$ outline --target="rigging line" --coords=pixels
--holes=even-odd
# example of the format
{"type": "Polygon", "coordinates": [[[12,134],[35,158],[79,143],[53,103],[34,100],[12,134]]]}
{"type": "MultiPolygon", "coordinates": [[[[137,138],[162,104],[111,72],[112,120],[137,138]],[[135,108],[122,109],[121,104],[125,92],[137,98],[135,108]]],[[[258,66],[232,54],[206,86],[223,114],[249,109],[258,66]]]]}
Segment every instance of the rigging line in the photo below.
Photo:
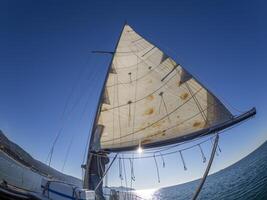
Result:
{"type": "MultiPolygon", "coordinates": [[[[186,141],[178,144],[172,145],[171,145],[168,147],[164,147],[164,149],[162,150],[158,150],[153,153],[156,153],[162,151],[166,151],[168,150],[179,146],[190,142],[195,141],[202,139],[204,138],[196,138],[190,141],[186,141]]],[[[238,124],[235,125],[231,127],[229,127],[219,132],[222,133],[223,133],[235,128],[235,127],[239,126],[244,123],[248,120],[250,119],[247,119],[243,121],[238,124]]],[[[208,139],[207,139],[202,142],[201,142],[197,144],[201,144],[207,141],[210,141],[212,137],[208,136],[207,135],[208,139]]]]}
{"type": "MultiPolygon", "coordinates": [[[[198,101],[198,103],[200,98],[203,102],[204,101],[208,103],[206,104],[212,105],[212,104],[209,99],[206,99],[202,98],[199,94],[199,96],[198,99],[199,97],[198,101]]],[[[191,89],[192,87],[195,91],[197,88],[195,88],[193,84],[194,82],[190,83],[189,81],[188,84],[189,85],[191,85],[191,89]]],[[[221,110],[226,114],[228,114],[229,111],[225,109],[221,110]]],[[[207,93],[209,93],[214,99],[214,95],[212,95],[208,90],[204,88],[207,93]]],[[[224,105],[220,102],[216,105],[220,106],[218,105],[224,105]]],[[[196,83],[196,80],[194,80],[195,81],[196,83]]],[[[200,86],[202,87],[201,84],[200,86]]],[[[216,98],[215,100],[217,101],[216,98]]]]}
{"type": "Polygon", "coordinates": [[[129,192],[128,189],[127,176],[127,174],[125,164],[123,155],[122,154],[123,160],[122,160],[124,175],[125,179],[125,183],[127,194],[129,192]]]}
{"type": "Polygon", "coordinates": [[[185,172],[187,169],[184,158],[182,154],[182,153],[181,149],[179,152],[183,165],[185,172]]]}
{"type": "MultiPolygon", "coordinates": [[[[129,70],[132,68],[133,68],[137,65],[135,64],[134,64],[126,66],[124,64],[120,63],[121,64],[117,64],[122,67],[117,67],[117,72],[118,72],[126,70],[128,71],[129,70]]],[[[147,57],[146,59],[142,59],[138,64],[140,64],[146,61],[147,60],[149,59],[147,57]]],[[[115,55],[118,57],[122,57],[123,56],[115,55]]]]}
{"type": "Polygon", "coordinates": [[[63,130],[63,128],[62,126],[60,130],[59,130],[53,143],[49,153],[48,156],[49,162],[49,167],[51,164],[52,159],[55,146],[57,141],[58,141],[59,137],[61,134],[63,130]],[[49,155],[50,153],[50,157],[49,155]]]}
{"type": "MultiPolygon", "coordinates": [[[[147,98],[148,96],[152,95],[157,92],[166,85],[168,84],[168,82],[172,80],[172,78],[176,76],[176,75],[175,73],[172,77],[165,82],[158,88],[154,91],[150,93],[146,96],[143,97],[139,99],[134,102],[131,103],[136,103],[147,98]]],[[[111,108],[109,108],[104,111],[101,112],[104,112],[114,109],[125,106],[128,104],[127,103],[111,108]]]]}
{"type": "Polygon", "coordinates": [[[201,145],[199,143],[198,146],[200,150],[202,157],[203,163],[207,162],[206,161],[206,158],[202,149],[201,145]]]}
{"type": "Polygon", "coordinates": [[[143,38],[141,36],[140,38],[133,41],[131,42],[134,43],[135,43],[141,40],[143,40],[143,38]]]}
{"type": "MultiPolygon", "coordinates": [[[[201,112],[199,112],[194,115],[175,125],[170,127],[164,130],[166,131],[174,128],[186,122],[187,121],[188,121],[199,115],[201,112]]],[[[139,130],[134,133],[131,133],[127,135],[126,135],[122,137],[126,137],[132,134],[134,134],[141,131],[139,131],[139,130]]],[[[129,142],[128,141],[124,142],[119,143],[121,144],[129,142]]],[[[117,140],[122,138],[116,138],[113,140],[117,140]]],[[[204,111],[208,109],[208,107],[204,109],[204,111]]],[[[153,125],[157,123],[158,122],[151,124],[153,125]]],[[[133,142],[138,140],[134,140],[131,142],[133,142]]],[[[108,141],[103,141],[103,143],[106,142],[108,141]]],[[[159,122],[161,120],[160,118],[159,122]]],[[[146,128],[145,126],[144,130],[146,128]]],[[[203,134],[205,134],[204,132],[203,134]]]]}
{"type": "MultiPolygon", "coordinates": [[[[208,141],[212,141],[210,140],[216,136],[208,136],[206,137],[210,137],[209,138],[201,142],[199,142],[199,143],[186,148],[181,149],[179,150],[184,151],[195,147],[199,144],[202,144],[208,141]]],[[[235,128],[235,127],[239,126],[249,120],[250,119],[247,119],[243,121],[238,124],[236,124],[223,130],[217,133],[220,134],[235,128]]],[[[132,158],[133,159],[144,159],[151,158],[154,156],[144,156],[140,157],[141,156],[132,158]]],[[[165,156],[177,153],[180,151],[171,151],[173,152],[164,153],[161,155],[165,156]]],[[[190,141],[185,141],[185,142],[177,144],[175,145],[179,146],[183,144],[189,143],[190,141]]],[[[202,139],[203,138],[196,138],[191,141],[195,141],[202,139]]],[[[174,148],[177,146],[172,147],[174,148]]],[[[202,137],[201,134],[200,137],[202,137]]],[[[156,151],[155,153],[157,153],[156,151]]]]}
{"type": "MultiPolygon", "coordinates": [[[[90,90],[87,90],[87,94],[88,94],[86,102],[84,106],[84,109],[83,109],[81,117],[83,117],[85,113],[86,109],[87,108],[89,103],[90,103],[91,95],[92,90],[96,89],[94,87],[90,87],[90,90]]],[[[90,82],[89,80],[90,86],[92,81],[94,83],[97,79],[98,81],[97,76],[98,78],[97,73],[97,71],[95,71],[92,75],[90,74],[92,78],[90,78],[91,80],[90,82]]],[[[75,106],[73,106],[72,112],[73,111],[75,107],[80,101],[81,100],[77,100],[79,101],[76,101],[76,105],[75,106]]],[[[78,98],[81,99],[82,95],[80,95],[80,98],[78,98]]]]}
{"type": "MultiPolygon", "coordinates": [[[[194,79],[195,83],[199,84],[199,85],[205,89],[207,93],[211,95],[214,99],[219,102],[218,105],[218,106],[220,105],[224,106],[224,104],[223,104],[218,100],[217,99],[219,98],[217,98],[211,93],[210,92],[210,91],[205,88],[194,79]]],[[[198,97],[199,99],[197,100],[201,99],[201,100],[206,102],[210,105],[212,105],[212,104],[209,99],[206,100],[201,97],[201,95],[199,95],[198,97]]],[[[194,86],[194,82],[188,82],[189,85],[191,85],[191,89],[192,87],[195,91],[196,89],[194,86]]],[[[227,108],[225,109],[224,109],[221,111],[225,113],[224,114],[228,115],[229,112],[227,108]]]]}
{"type": "MultiPolygon", "coordinates": [[[[223,105],[229,107],[227,108],[231,108],[239,113],[245,113],[245,111],[240,110],[232,105],[231,103],[220,95],[218,94],[216,94],[216,96],[213,94],[214,93],[209,90],[209,89],[205,88],[212,96],[215,96],[220,102],[222,99],[224,103],[220,103],[223,105]]],[[[194,78],[195,76],[196,81],[200,83],[198,84],[203,85],[199,82],[202,82],[201,80],[202,79],[197,76],[197,75],[193,75],[194,78]]]]}
{"type": "MultiPolygon", "coordinates": [[[[234,125],[236,126],[230,127],[222,131],[219,132],[224,132],[235,127],[239,125],[239,124],[234,125]]],[[[245,119],[245,121],[246,121],[246,120],[245,119]]]]}
{"type": "Polygon", "coordinates": [[[218,96],[221,100],[222,98],[223,102],[225,102],[228,107],[231,108],[239,113],[245,113],[245,111],[243,111],[234,106],[227,100],[221,96],[219,95],[215,95],[218,96]]]}
{"type": "MultiPolygon", "coordinates": [[[[80,69],[79,74],[78,74],[74,83],[68,96],[67,99],[66,103],[65,103],[63,112],[61,117],[62,119],[64,115],[70,102],[71,97],[72,97],[75,90],[81,80],[82,77],[86,70],[87,66],[88,65],[84,65],[84,67],[80,69]]],[[[89,56],[87,59],[88,64],[90,61],[89,56]]]]}
{"type": "MultiPolygon", "coordinates": [[[[136,109],[136,104],[134,104],[134,109],[133,113],[134,111],[133,116],[133,126],[132,130],[134,133],[135,127],[135,123],[136,117],[135,119],[136,109]]],[[[136,79],[135,84],[135,88],[134,101],[136,101],[137,96],[138,82],[136,79]]],[[[136,55],[137,66],[136,67],[136,75],[138,78],[138,66],[139,68],[138,63],[138,55],[136,55]]],[[[134,136],[135,135],[132,135],[132,140],[134,136]]]]}
{"type": "MultiPolygon", "coordinates": [[[[115,132],[114,134],[115,130],[115,110],[113,109],[112,112],[113,117],[112,122],[113,123],[112,130],[112,138],[114,139],[114,136],[115,132]]],[[[114,98],[113,103],[113,107],[115,106],[115,98],[116,94],[115,87],[113,89],[113,94],[114,98]]],[[[114,75],[113,80],[115,83],[115,77],[114,75]]],[[[114,140],[113,142],[114,145],[114,140]]]]}
{"type": "Polygon", "coordinates": [[[140,57],[143,57],[153,50],[154,48],[155,50],[156,46],[154,46],[144,54],[140,57]]]}
{"type": "MultiPolygon", "coordinates": [[[[91,88],[89,92],[88,90],[88,94],[87,99],[85,103],[84,108],[81,115],[81,119],[84,116],[86,109],[87,108],[91,98],[91,89],[92,91],[93,87],[91,87],[92,89],[91,88]]],[[[86,143],[83,156],[83,162],[84,164],[87,155],[89,143],[90,143],[90,139],[91,135],[89,134],[88,133],[86,143]]],[[[90,77],[91,81],[92,82],[94,83],[98,76],[97,75],[97,71],[94,71],[94,73],[89,75],[92,77],[90,77]]],[[[91,122],[91,131],[93,128],[93,122],[91,122]]],[[[76,106],[78,103],[79,102],[76,102],[76,106]]],[[[74,107],[73,108],[74,110],[74,107]]]]}
{"type": "Polygon", "coordinates": [[[96,156],[97,166],[97,175],[102,178],[100,175],[100,161],[99,163],[100,160],[98,155],[96,156]]]}
{"type": "MultiPolygon", "coordinates": [[[[199,95],[197,100],[198,100],[199,103],[199,100],[200,99],[205,102],[207,103],[207,105],[211,107],[213,106],[217,107],[216,106],[218,107],[222,105],[222,104],[221,102],[216,100],[217,102],[216,104],[212,103],[209,99],[206,99],[206,100],[201,97],[201,95],[199,95]]],[[[221,113],[220,111],[219,115],[225,117],[229,117],[229,111],[226,109],[220,109],[221,113]]],[[[201,107],[203,111],[204,114],[205,109],[204,111],[202,107],[201,107]]],[[[192,87],[196,90],[192,85],[190,86],[192,87]]],[[[205,89],[208,93],[210,92],[205,89]]],[[[230,115],[232,116],[231,112],[230,115]]],[[[188,84],[190,84],[189,82],[188,84]]]]}
{"type": "Polygon", "coordinates": [[[119,177],[122,182],[123,179],[122,170],[121,157],[120,155],[119,160],[119,177]]]}
{"type": "MultiPolygon", "coordinates": [[[[189,143],[203,139],[204,138],[197,138],[193,139],[189,141],[185,141],[181,143],[177,144],[171,145],[162,149],[163,150],[159,150],[155,151],[156,153],[159,152],[167,151],[176,147],[187,144],[188,143],[189,143]]],[[[208,135],[205,137],[209,138],[198,143],[199,144],[201,144],[205,142],[210,140],[210,135],[208,135]]]]}
{"type": "MultiPolygon", "coordinates": [[[[135,43],[137,42],[135,39],[134,37],[134,41],[131,41],[131,44],[128,46],[134,46],[132,45],[137,46],[135,47],[139,49],[139,51],[142,51],[147,50],[147,49],[152,47],[153,45],[144,41],[143,42],[143,43],[138,42],[139,43],[135,43]]],[[[139,38],[140,41],[142,38],[139,38]]]]}
{"type": "Polygon", "coordinates": [[[101,178],[101,180],[100,180],[95,188],[96,191],[98,188],[101,184],[104,178],[110,169],[116,159],[118,155],[117,153],[116,156],[115,156],[110,164],[105,172],[101,178]]]}
{"type": "MultiPolygon", "coordinates": [[[[162,160],[162,165],[164,169],[165,167],[165,161],[163,156],[161,152],[159,152],[160,154],[160,156],[162,160]]],[[[154,153],[154,155],[155,155],[155,154],[154,153]]]]}
{"type": "Polygon", "coordinates": [[[165,110],[166,113],[168,117],[169,123],[171,123],[171,121],[168,111],[167,106],[164,99],[163,94],[161,95],[163,96],[161,96],[165,110]]]}
{"type": "MultiPolygon", "coordinates": [[[[195,95],[193,98],[199,110],[200,111],[203,118],[206,123],[207,123],[207,119],[205,115],[204,114],[204,110],[203,112],[202,108],[197,99],[195,95]]],[[[193,95],[192,91],[189,86],[187,82],[185,82],[185,84],[191,95],[192,96],[193,95]]]]}
{"type": "MultiPolygon", "coordinates": [[[[82,117],[83,117],[87,107],[89,103],[90,97],[91,97],[90,95],[90,91],[92,90],[91,88],[88,92],[89,95],[88,96],[86,101],[81,115],[80,114],[80,119],[82,119],[82,117]]],[[[90,135],[88,134],[87,138],[84,152],[83,157],[83,163],[85,162],[87,150],[88,144],[89,146],[90,135]]],[[[98,73],[94,72],[91,77],[92,78],[90,78],[93,83],[94,81],[95,80],[97,76],[95,75],[98,73]]],[[[76,105],[77,106],[79,102],[80,101],[76,101],[76,102],[69,113],[69,115],[72,113],[76,105]]],[[[72,138],[75,138],[74,137],[74,133],[73,131],[72,138]]],[[[70,152],[67,152],[67,156],[69,153],[70,152]]],[[[81,95],[80,98],[77,99],[81,99],[81,95]]],[[[72,145],[71,143],[70,147],[72,145]]],[[[68,158],[68,156],[65,157],[68,158]]],[[[74,139],[72,139],[70,139],[72,140],[74,139]]]]}
{"type": "MultiPolygon", "coordinates": [[[[166,131],[174,128],[186,122],[187,121],[191,120],[192,119],[200,114],[200,112],[197,113],[181,122],[177,124],[166,129],[164,130],[166,131]]],[[[135,133],[131,133],[129,134],[134,134],[140,131],[136,131],[135,133]]],[[[113,140],[117,140],[121,138],[116,138],[113,140]]],[[[204,111],[208,109],[208,107],[204,109],[204,111]]],[[[125,137],[130,135],[124,135],[126,136],[122,136],[125,137]]],[[[126,142],[128,141],[124,142],[122,143],[128,143],[126,142]]],[[[107,141],[103,141],[103,143],[105,142],[107,141]]],[[[135,141],[137,141],[136,139],[135,141]]],[[[121,142],[120,144],[122,144],[121,142]]]]}
{"type": "Polygon", "coordinates": [[[134,166],[134,160],[133,159],[129,159],[131,164],[131,168],[132,180],[135,181],[136,179],[135,180],[134,166]]]}
{"type": "Polygon", "coordinates": [[[161,80],[163,82],[172,72],[176,70],[179,65],[180,64],[176,64],[171,71],[166,74],[161,80]]]}
{"type": "MultiPolygon", "coordinates": [[[[162,102],[162,95],[160,95],[161,97],[159,108],[159,114],[160,114],[162,102]]],[[[161,94],[161,93],[160,92],[160,94],[161,94]]]]}
{"type": "MultiPolygon", "coordinates": [[[[80,71],[77,76],[75,82],[74,82],[70,92],[65,103],[61,117],[62,123],[61,129],[59,130],[58,134],[57,134],[52,146],[48,155],[48,158],[50,153],[49,166],[50,166],[54,150],[55,145],[59,138],[62,133],[64,125],[65,125],[65,121],[68,120],[63,116],[65,116],[67,109],[69,106],[71,97],[72,97],[76,88],[80,81],[84,71],[86,71],[87,65],[83,65],[85,66],[81,68],[80,71]]],[[[87,59],[87,62],[90,62],[89,56],[87,59]]]]}
{"type": "MultiPolygon", "coordinates": [[[[90,140],[91,135],[89,134],[87,134],[87,138],[85,147],[84,152],[83,158],[83,162],[84,164],[88,151],[87,150],[89,146],[90,140]]],[[[85,106],[84,109],[85,110],[87,106],[88,102],[89,104],[89,99],[90,95],[89,95],[85,106]]],[[[90,133],[93,128],[93,122],[91,122],[90,131],[90,133]]],[[[83,114],[82,115],[83,117],[83,114]]],[[[90,115],[91,117],[91,114],[90,115]]]]}
{"type": "Polygon", "coordinates": [[[130,82],[131,84],[132,82],[131,72],[128,73],[130,82]]]}
{"type": "Polygon", "coordinates": [[[218,143],[218,149],[221,154],[222,151],[220,147],[218,143]]]}
{"type": "Polygon", "coordinates": [[[154,161],[156,166],[158,181],[159,184],[160,182],[160,178],[158,165],[155,155],[152,157],[154,157],[154,161]]]}
{"type": "Polygon", "coordinates": [[[74,134],[73,134],[70,142],[67,148],[67,152],[64,159],[63,165],[61,170],[63,173],[65,166],[65,165],[68,159],[71,147],[73,143],[74,139],[74,134]]]}
{"type": "MultiPolygon", "coordinates": [[[[240,110],[235,107],[229,102],[224,98],[222,96],[218,95],[215,95],[224,101],[228,106],[240,113],[244,113],[245,111],[240,110]]],[[[173,60],[182,60],[180,57],[179,59],[175,51],[167,46],[168,45],[164,45],[164,48],[173,53],[174,53],[174,54],[176,58],[176,59],[173,60]]],[[[196,75],[191,74],[193,75],[192,76],[196,78],[198,80],[202,82],[200,78],[196,75]]],[[[161,48],[158,47],[158,49],[162,51],[161,48]]],[[[172,57],[170,56],[169,56],[170,58],[172,57]]],[[[209,89],[208,92],[210,92],[209,89]]],[[[144,37],[143,39],[145,39],[144,37]]],[[[212,95],[212,92],[211,93],[212,95]]]]}
{"type": "MultiPolygon", "coordinates": [[[[131,118],[131,101],[129,101],[128,104],[129,104],[128,113],[128,126],[130,126],[131,118]]],[[[114,137],[113,136],[113,138],[114,138],[114,137]]]]}
{"type": "MultiPolygon", "coordinates": [[[[106,82],[108,81],[109,72],[112,66],[113,60],[116,53],[115,52],[112,56],[112,58],[110,61],[110,65],[109,65],[107,70],[105,70],[105,75],[104,82],[101,87],[101,91],[98,97],[99,97],[98,100],[96,109],[94,111],[94,117],[92,123],[93,123],[92,127],[90,131],[91,134],[89,143],[88,147],[88,151],[86,163],[86,178],[89,178],[88,175],[89,168],[91,164],[92,160],[92,156],[90,155],[91,145],[95,135],[95,131],[97,127],[97,123],[100,117],[102,106],[103,106],[102,102],[103,94],[104,96],[106,82]]],[[[87,188],[89,187],[89,183],[88,181],[84,181],[84,187],[87,188]]],[[[115,51],[117,50],[119,42],[120,39],[116,42],[115,51]]],[[[121,38],[122,34],[124,30],[125,27],[125,25],[121,31],[119,38],[121,38]]]]}
{"type": "MultiPolygon", "coordinates": [[[[137,53],[141,52],[140,51],[136,52],[134,50],[133,51],[131,47],[129,47],[131,52],[132,52],[134,56],[135,55],[142,61],[140,62],[137,61],[137,63],[133,65],[130,66],[131,67],[133,67],[141,63],[143,63],[147,66],[149,67],[151,66],[147,63],[145,62],[148,60],[152,63],[154,62],[151,60],[150,59],[151,56],[155,54],[150,55],[148,58],[144,59],[140,57],[137,53]]],[[[153,68],[154,69],[149,71],[149,72],[138,78],[135,79],[138,80],[144,77],[148,74],[156,69],[161,66],[161,64],[165,65],[164,64],[164,62],[162,62],[158,64],[155,64],[157,65],[153,68]]],[[[118,83],[121,84],[129,84],[129,82],[120,82],[122,83],[118,83]]],[[[129,67],[129,65],[128,67],[121,68],[121,69],[125,69],[129,67]]],[[[109,85],[111,86],[107,86],[107,87],[111,87],[114,85],[109,85]]],[[[167,59],[168,58],[164,59],[167,60],[167,59]]]]}
{"type": "MultiPolygon", "coordinates": [[[[190,143],[188,142],[199,140],[203,138],[195,138],[190,141],[185,141],[181,142],[178,144],[173,144],[165,146],[148,149],[147,150],[146,148],[144,153],[159,152],[160,150],[164,151],[162,150],[167,150],[174,147],[179,146],[183,144],[190,143]]],[[[130,152],[125,152],[124,155],[131,154],[132,154],[132,151],[128,151],[130,152]]],[[[106,150],[106,152],[111,152],[107,150],[106,150]]]]}
{"type": "MultiPolygon", "coordinates": [[[[215,137],[213,136],[212,136],[206,140],[203,141],[191,146],[177,150],[165,153],[161,153],[161,154],[160,156],[160,151],[153,153],[153,155],[149,156],[145,156],[139,157],[141,156],[135,157],[131,158],[133,159],[144,159],[151,158],[155,155],[156,157],[161,156],[165,156],[173,154],[179,153],[179,151],[185,151],[196,147],[197,145],[205,143],[209,141],[213,138],[215,137]]],[[[122,159],[128,159],[131,157],[125,157],[122,159]]]]}
{"type": "MultiPolygon", "coordinates": [[[[120,115],[121,117],[120,112],[120,108],[118,108],[118,116],[119,128],[120,138],[121,136],[121,131],[122,133],[121,128],[121,120],[120,115]]],[[[119,98],[119,89],[117,84],[117,97],[118,105],[120,105],[119,98]]],[[[117,77],[117,83],[118,81],[118,73],[116,77],[117,77]]],[[[113,141],[114,143],[114,139],[113,137],[113,141]]]]}
{"type": "MultiPolygon", "coordinates": [[[[139,34],[137,34],[141,37],[147,42],[152,44],[153,42],[148,41],[146,38],[139,34]]],[[[170,48],[165,45],[165,48],[169,49],[169,51],[173,52],[176,56],[177,58],[177,54],[174,52],[176,51],[174,51],[170,48]]],[[[244,113],[244,111],[241,111],[235,108],[228,102],[228,106],[229,105],[235,109],[236,110],[240,112],[240,113],[244,113]]],[[[194,75],[193,77],[197,77],[195,78],[199,80],[202,80],[198,78],[200,77],[194,75]]],[[[211,91],[207,89],[208,93],[209,92],[214,96],[212,92],[211,91]]],[[[162,51],[161,48],[157,47],[160,51],[162,51]]],[[[221,96],[217,95],[218,96],[221,98],[223,98],[221,96]]],[[[170,56],[169,56],[170,58],[172,57],[170,56]]],[[[165,54],[168,56],[166,53],[165,54]]],[[[154,46],[156,46],[155,44],[154,46]]],[[[175,60],[177,60],[176,58],[175,60]]]]}
{"type": "Polygon", "coordinates": [[[133,188],[133,181],[135,181],[135,178],[133,168],[133,161],[130,159],[129,158],[130,165],[131,179],[130,184],[130,188],[133,188]]]}
{"type": "MultiPolygon", "coordinates": [[[[128,104],[122,104],[122,105],[108,109],[104,110],[106,111],[101,111],[103,112],[113,109],[117,108],[118,107],[122,107],[128,104]]],[[[141,99],[140,99],[137,101],[135,102],[138,102],[140,100],[140,101],[146,98],[147,98],[147,96],[145,97],[141,99]]],[[[153,94],[155,92],[161,88],[161,87],[152,93],[148,95],[148,96],[153,94]]],[[[211,103],[208,101],[209,104],[213,104],[211,103]]]]}
{"type": "MultiPolygon", "coordinates": [[[[162,120],[164,119],[176,111],[184,105],[189,101],[190,101],[192,97],[189,97],[191,98],[187,98],[189,99],[187,100],[182,104],[177,107],[173,110],[167,115],[164,115],[163,117],[147,126],[142,129],[140,129],[136,131],[125,135],[119,138],[114,138],[114,140],[117,140],[122,138],[127,137],[133,134],[140,132],[145,129],[150,127],[162,120]]],[[[195,95],[200,91],[201,91],[202,88],[200,88],[199,91],[198,91],[193,95],[195,95]]],[[[106,140],[104,141],[103,142],[103,143],[111,141],[112,140],[106,140]]]]}
{"type": "Polygon", "coordinates": [[[214,136],[213,136],[208,139],[194,145],[184,148],[183,148],[179,150],[174,151],[162,154],[163,156],[176,153],[180,151],[183,151],[191,149],[197,146],[197,145],[205,143],[211,140],[214,136]]]}
{"type": "MultiPolygon", "coordinates": [[[[108,88],[115,87],[117,85],[122,85],[131,84],[133,82],[138,81],[143,78],[152,73],[152,72],[156,72],[156,68],[157,69],[164,63],[160,63],[158,64],[154,67],[149,69],[149,71],[145,73],[141,76],[140,77],[136,76],[136,77],[133,81],[130,77],[130,81],[124,82],[120,82],[116,84],[107,85],[106,87],[108,88]]],[[[152,66],[148,64],[144,61],[143,63],[148,67],[152,66]]],[[[134,65],[133,66],[133,67],[136,66],[142,62],[138,62],[134,65]]],[[[133,54],[136,55],[140,60],[140,58],[137,54],[133,54]]]]}

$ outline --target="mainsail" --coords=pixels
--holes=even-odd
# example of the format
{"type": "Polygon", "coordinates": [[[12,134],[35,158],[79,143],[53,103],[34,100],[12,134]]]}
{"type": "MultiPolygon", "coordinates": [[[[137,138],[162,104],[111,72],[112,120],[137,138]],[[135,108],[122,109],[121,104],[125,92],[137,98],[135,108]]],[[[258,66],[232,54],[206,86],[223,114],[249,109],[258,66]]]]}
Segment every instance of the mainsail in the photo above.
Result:
{"type": "Polygon", "coordinates": [[[201,131],[224,123],[232,119],[233,115],[219,100],[192,75],[188,71],[157,47],[134,31],[129,25],[125,25],[122,32],[116,49],[114,53],[102,100],[101,110],[96,124],[103,126],[103,130],[100,140],[101,149],[105,149],[117,151],[133,149],[140,145],[143,146],[155,147],[173,141],[182,141],[190,137],[196,133],[203,134],[201,131]]]}

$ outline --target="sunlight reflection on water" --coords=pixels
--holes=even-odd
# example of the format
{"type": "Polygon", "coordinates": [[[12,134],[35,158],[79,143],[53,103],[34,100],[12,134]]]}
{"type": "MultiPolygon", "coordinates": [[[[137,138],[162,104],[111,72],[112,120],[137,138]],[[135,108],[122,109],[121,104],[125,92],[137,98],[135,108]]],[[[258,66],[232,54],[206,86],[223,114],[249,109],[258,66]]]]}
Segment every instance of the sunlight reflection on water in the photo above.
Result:
{"type": "Polygon", "coordinates": [[[135,191],[136,195],[137,195],[142,198],[147,200],[151,200],[153,196],[153,194],[158,190],[156,189],[146,189],[142,190],[137,190],[135,191]]]}

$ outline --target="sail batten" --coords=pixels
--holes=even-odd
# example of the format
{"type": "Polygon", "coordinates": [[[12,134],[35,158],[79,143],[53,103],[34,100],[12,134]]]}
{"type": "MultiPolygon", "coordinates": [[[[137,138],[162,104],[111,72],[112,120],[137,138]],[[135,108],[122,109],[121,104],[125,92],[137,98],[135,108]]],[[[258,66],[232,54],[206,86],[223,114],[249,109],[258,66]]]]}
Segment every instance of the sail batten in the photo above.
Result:
{"type": "Polygon", "coordinates": [[[222,103],[184,68],[156,46],[148,41],[133,30],[129,25],[125,25],[113,57],[112,66],[106,84],[102,107],[97,124],[105,126],[104,127],[100,143],[102,149],[107,149],[111,150],[126,149],[139,145],[148,146],[154,144],[186,137],[191,134],[197,132],[216,126],[232,119],[233,115],[222,103]]]}

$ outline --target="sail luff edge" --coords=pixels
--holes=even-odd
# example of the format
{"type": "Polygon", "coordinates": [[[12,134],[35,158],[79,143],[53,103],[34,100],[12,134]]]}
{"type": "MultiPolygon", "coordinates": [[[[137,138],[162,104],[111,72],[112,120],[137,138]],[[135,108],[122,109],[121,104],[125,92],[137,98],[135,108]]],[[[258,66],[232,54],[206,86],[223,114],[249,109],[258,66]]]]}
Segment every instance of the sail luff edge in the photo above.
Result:
{"type": "MultiPolygon", "coordinates": [[[[96,127],[101,110],[102,104],[102,99],[104,94],[105,88],[112,65],[114,59],[115,53],[113,53],[112,56],[110,63],[108,67],[105,75],[105,79],[101,90],[100,96],[99,96],[97,108],[95,112],[95,118],[94,116],[93,126],[90,132],[91,132],[91,134],[88,149],[85,173],[84,175],[84,179],[83,188],[88,189],[89,187],[89,172],[92,156],[90,153],[92,142],[94,139],[94,135],[96,128],[96,127]]],[[[118,45],[124,29],[127,24],[125,21],[120,32],[120,34],[115,47],[114,50],[114,52],[116,52],[118,45]]]]}

